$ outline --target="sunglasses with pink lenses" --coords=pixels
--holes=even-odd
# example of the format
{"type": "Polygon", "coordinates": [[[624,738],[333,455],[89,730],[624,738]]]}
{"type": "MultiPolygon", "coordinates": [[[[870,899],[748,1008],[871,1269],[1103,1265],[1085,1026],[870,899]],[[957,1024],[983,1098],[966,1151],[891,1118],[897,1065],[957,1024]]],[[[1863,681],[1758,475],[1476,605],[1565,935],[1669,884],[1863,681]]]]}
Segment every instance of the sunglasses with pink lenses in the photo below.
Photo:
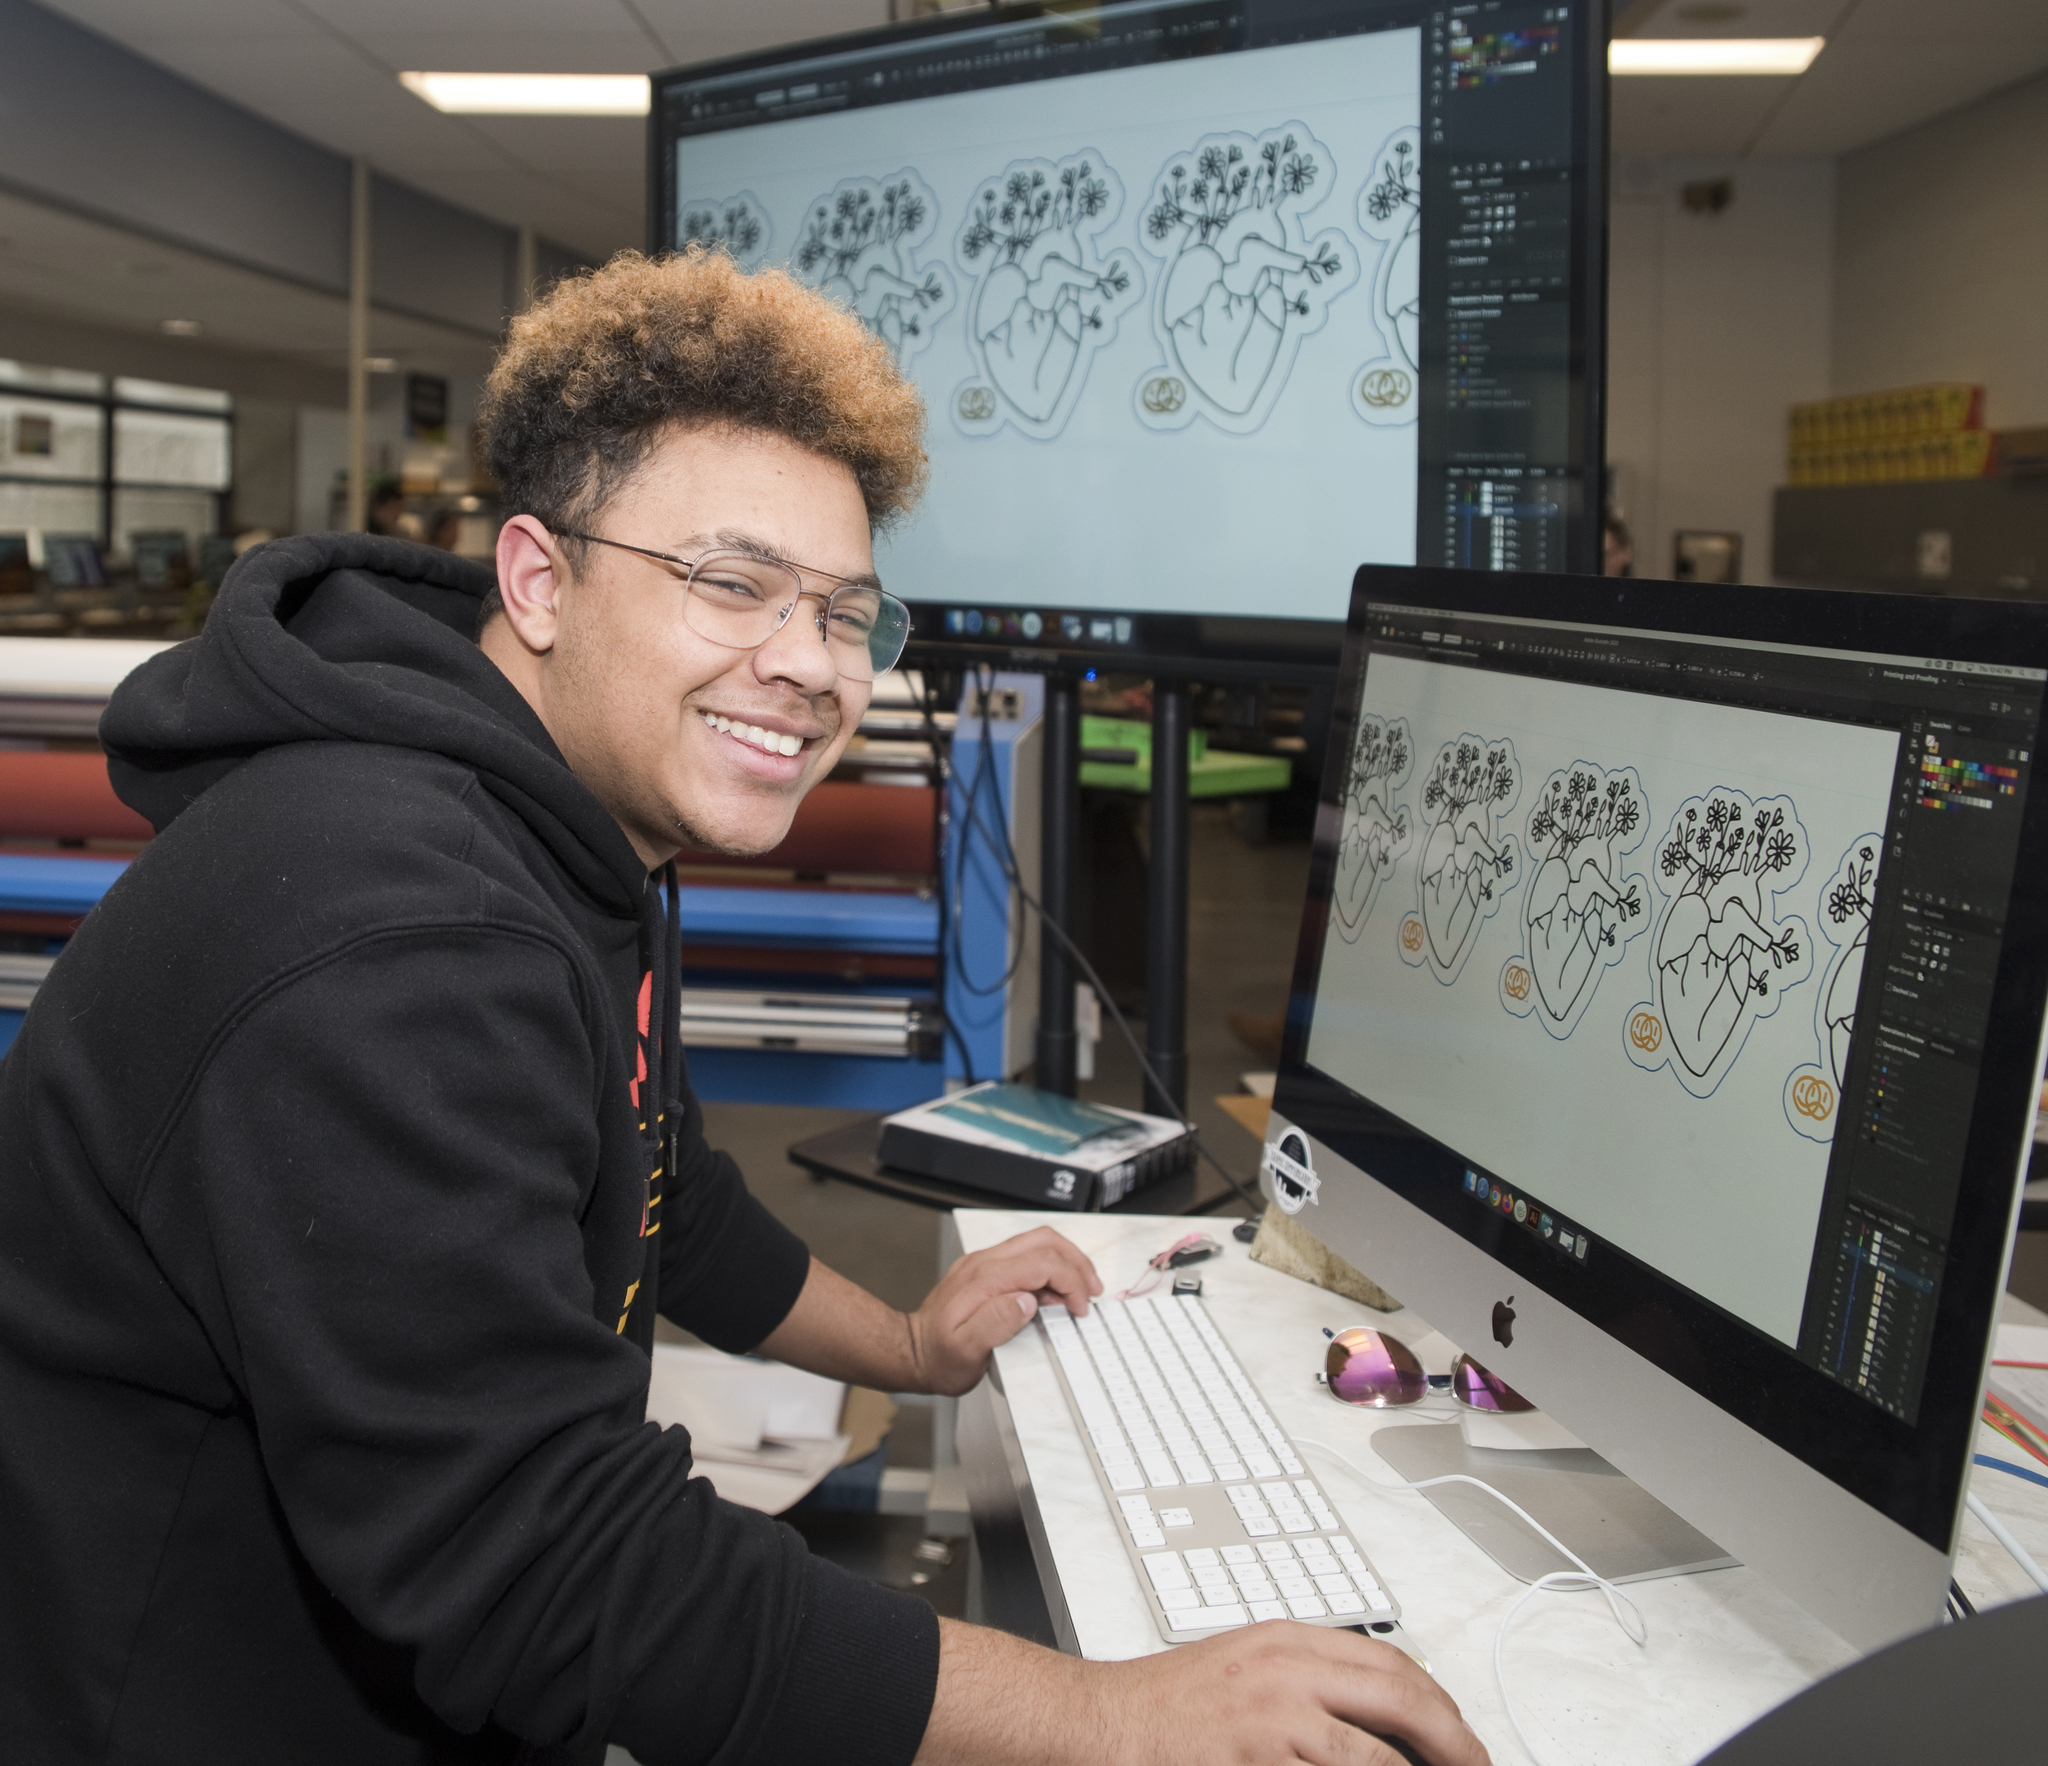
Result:
{"type": "Polygon", "coordinates": [[[1416,1403],[1435,1389],[1447,1387],[1454,1400],[1474,1410],[1505,1413],[1531,1410],[1535,1406],[1467,1354],[1459,1356],[1448,1379],[1428,1377],[1412,1350],[1391,1334],[1365,1327],[1353,1327],[1331,1334],[1325,1357],[1325,1382],[1332,1395],[1346,1403],[1369,1408],[1390,1408],[1416,1403]]]}

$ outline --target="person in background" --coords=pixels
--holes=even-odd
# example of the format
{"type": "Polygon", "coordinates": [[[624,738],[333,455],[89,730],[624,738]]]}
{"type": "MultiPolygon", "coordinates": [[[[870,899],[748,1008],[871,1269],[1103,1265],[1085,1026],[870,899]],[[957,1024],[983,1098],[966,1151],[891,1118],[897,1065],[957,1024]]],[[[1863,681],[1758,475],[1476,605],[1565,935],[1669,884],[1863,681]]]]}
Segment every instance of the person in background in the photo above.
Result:
{"type": "Polygon", "coordinates": [[[1632,539],[1628,527],[1617,511],[1610,506],[1604,514],[1602,574],[1613,577],[1632,577],[1634,557],[1632,539]]]}
{"type": "Polygon", "coordinates": [[[1282,1620],[1125,1663],[1088,1663],[967,1623],[810,1557],[800,1536],[694,1478],[688,1434],[645,1420],[656,1312],[714,1344],[882,1389],[961,1394],[1044,1303],[1084,1312],[1103,1284],[1071,1242],[1044,1228],[958,1261],[914,1312],[896,1311],[812,1257],[708,1144],[680,1051],[678,852],[766,853],[844,752],[909,623],[875,576],[872,541],[923,489],[923,407],[882,341],[794,280],[697,250],[661,263],[626,254],[518,316],[486,390],[487,449],[506,512],[494,568],[378,534],[301,535],[249,553],[195,640],[147,661],[115,693],[100,726],[115,787],[158,831],[53,965],[0,1072],[0,1727],[10,1760],[208,1761],[210,1766],[597,1766],[613,1742],[649,1766],[1315,1762],[1396,1766],[1389,1735],[1435,1766],[1485,1766],[1486,1753],[1424,1669],[1385,1642],[1282,1620]]]}

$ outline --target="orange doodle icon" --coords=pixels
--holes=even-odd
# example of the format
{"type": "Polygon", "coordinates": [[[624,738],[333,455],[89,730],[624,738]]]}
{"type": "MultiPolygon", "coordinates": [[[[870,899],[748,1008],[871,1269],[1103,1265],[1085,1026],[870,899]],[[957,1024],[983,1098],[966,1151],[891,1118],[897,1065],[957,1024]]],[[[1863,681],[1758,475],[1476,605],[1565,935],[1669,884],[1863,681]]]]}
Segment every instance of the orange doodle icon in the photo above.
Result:
{"type": "Polygon", "coordinates": [[[1518,1001],[1527,998],[1531,985],[1530,972],[1520,964],[1511,964],[1505,972],[1503,980],[1504,991],[1512,998],[1518,1001]]]}
{"type": "Polygon", "coordinates": [[[1833,1110],[1835,1099],[1833,1087],[1824,1079],[1816,1075],[1808,1074],[1799,1078],[1793,1086],[1791,1097],[1794,1108],[1802,1114],[1816,1121],[1825,1120],[1833,1110]]]}
{"type": "Polygon", "coordinates": [[[1656,1051],[1663,1039],[1663,1027],[1658,1017],[1649,1011],[1637,1011],[1630,1020],[1628,1029],[1630,1037],[1635,1046],[1647,1052],[1656,1051]]]}
{"type": "Polygon", "coordinates": [[[1418,951],[1421,947],[1425,936],[1423,926],[1419,918],[1411,917],[1402,922],[1400,937],[1403,948],[1411,952],[1418,951]]]}

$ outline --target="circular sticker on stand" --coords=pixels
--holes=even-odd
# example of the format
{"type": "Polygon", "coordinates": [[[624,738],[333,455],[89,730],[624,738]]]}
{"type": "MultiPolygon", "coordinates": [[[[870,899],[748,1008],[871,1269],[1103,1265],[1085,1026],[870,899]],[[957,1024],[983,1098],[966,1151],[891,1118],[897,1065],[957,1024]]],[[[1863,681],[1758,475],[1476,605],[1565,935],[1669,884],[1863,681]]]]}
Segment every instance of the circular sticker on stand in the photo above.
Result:
{"type": "Polygon", "coordinates": [[[1299,1131],[1290,1128],[1283,1133],[1279,1141],[1266,1147],[1262,1165],[1273,1181],[1274,1199],[1285,1214],[1296,1215],[1308,1202],[1319,1202],[1319,1178],[1313,1169],[1311,1157],[1305,1138],[1299,1131]]]}

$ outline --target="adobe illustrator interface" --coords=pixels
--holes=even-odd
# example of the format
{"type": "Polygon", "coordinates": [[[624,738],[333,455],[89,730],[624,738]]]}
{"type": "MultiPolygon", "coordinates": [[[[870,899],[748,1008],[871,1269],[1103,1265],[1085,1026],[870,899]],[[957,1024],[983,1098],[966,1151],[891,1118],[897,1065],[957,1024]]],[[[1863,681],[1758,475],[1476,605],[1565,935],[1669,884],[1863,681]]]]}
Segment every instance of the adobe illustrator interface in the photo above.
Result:
{"type": "Polygon", "coordinates": [[[1575,1263],[1623,1254],[1683,1285],[1878,1407],[1911,1422],[1919,1401],[2011,885],[2044,679],[2035,672],[1377,608],[1343,807],[1309,1063],[1462,1156],[1470,1205],[1498,1210],[1575,1263]]]}
{"type": "Polygon", "coordinates": [[[1132,4],[861,42],[751,69],[684,70],[657,83],[657,211],[665,238],[719,243],[745,265],[781,263],[844,300],[885,339],[928,398],[935,493],[917,524],[892,538],[882,572],[916,602],[944,604],[948,635],[1143,647],[1145,613],[1340,620],[1359,559],[1406,564],[1443,546],[1449,466],[1487,470],[1457,494],[1500,515],[1463,523],[1456,555],[1483,567],[1562,568],[1571,429],[1573,191],[1593,174],[1575,159],[1572,7],[1502,7],[1496,0],[1433,10],[1425,0],[1145,0],[1132,4]],[[1427,304],[1456,297],[1462,357],[1454,387],[1427,304]],[[1270,595],[1274,534],[1287,535],[1291,585],[1281,606],[1270,595]],[[1507,512],[1526,492],[1549,511],[1517,528],[1507,512]],[[1047,604],[1049,582],[1068,586],[1065,618],[1047,604]]]}

